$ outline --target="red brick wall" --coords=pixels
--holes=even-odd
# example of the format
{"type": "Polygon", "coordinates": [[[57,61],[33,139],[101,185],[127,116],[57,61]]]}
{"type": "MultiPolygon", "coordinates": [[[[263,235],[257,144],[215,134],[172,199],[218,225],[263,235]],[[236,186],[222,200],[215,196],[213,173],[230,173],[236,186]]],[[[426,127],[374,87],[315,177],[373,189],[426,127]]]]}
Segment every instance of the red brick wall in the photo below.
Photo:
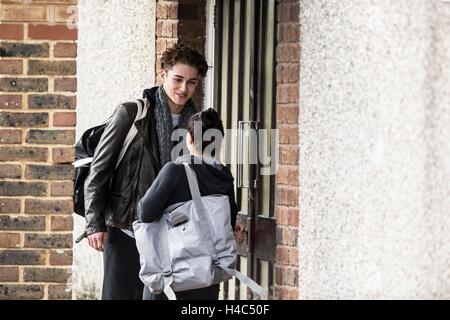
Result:
{"type": "Polygon", "coordinates": [[[1,0],[0,20],[1,55],[0,66],[0,282],[0,299],[71,299],[71,286],[67,283],[71,275],[72,255],[72,218],[73,168],[70,164],[74,158],[73,146],[75,137],[76,77],[77,31],[74,27],[77,0],[1,0]]]}
{"type": "Polygon", "coordinates": [[[299,115],[299,72],[300,50],[299,0],[280,0],[277,5],[277,40],[276,55],[277,125],[280,131],[280,166],[276,177],[277,195],[277,203],[276,207],[277,217],[277,241],[275,275],[276,287],[276,299],[284,300],[289,299],[298,299],[299,295],[298,286],[298,244],[299,206],[298,202],[299,196],[299,125],[298,121],[299,115]]]}
{"type": "MultiPolygon", "coordinates": [[[[155,78],[157,84],[161,84],[160,71],[160,59],[162,54],[166,49],[179,41],[182,41],[191,46],[203,54],[205,53],[206,25],[205,10],[206,0],[158,0],[156,8],[156,68],[155,66],[156,74],[155,78]]],[[[204,89],[201,85],[193,99],[198,107],[202,109],[203,103],[204,89]]]]}

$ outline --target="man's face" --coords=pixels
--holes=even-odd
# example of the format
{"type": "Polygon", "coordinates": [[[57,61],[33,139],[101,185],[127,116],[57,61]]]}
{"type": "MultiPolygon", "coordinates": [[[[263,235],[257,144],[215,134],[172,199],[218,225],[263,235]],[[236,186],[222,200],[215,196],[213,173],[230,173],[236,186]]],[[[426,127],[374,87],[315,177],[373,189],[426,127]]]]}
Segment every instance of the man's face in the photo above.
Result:
{"type": "Polygon", "coordinates": [[[163,80],[163,86],[169,100],[168,102],[172,113],[180,113],[187,102],[194,94],[199,82],[199,76],[197,68],[182,63],[178,63],[168,70],[161,70],[161,76],[163,80]]]}

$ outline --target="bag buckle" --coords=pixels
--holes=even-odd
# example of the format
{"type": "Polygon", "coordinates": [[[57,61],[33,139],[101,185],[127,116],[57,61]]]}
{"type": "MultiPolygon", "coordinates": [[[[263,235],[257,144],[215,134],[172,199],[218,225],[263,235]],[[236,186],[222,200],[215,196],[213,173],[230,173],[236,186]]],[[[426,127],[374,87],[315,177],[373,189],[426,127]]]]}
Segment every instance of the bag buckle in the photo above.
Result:
{"type": "Polygon", "coordinates": [[[172,275],[172,268],[168,269],[170,270],[163,270],[162,273],[164,277],[168,277],[172,275]]]}

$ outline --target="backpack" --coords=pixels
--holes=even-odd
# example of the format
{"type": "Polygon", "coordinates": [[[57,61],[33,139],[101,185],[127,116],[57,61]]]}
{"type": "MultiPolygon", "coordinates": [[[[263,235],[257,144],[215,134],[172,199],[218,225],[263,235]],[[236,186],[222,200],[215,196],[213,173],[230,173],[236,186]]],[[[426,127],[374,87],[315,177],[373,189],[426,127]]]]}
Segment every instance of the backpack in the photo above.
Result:
{"type": "MultiPolygon", "coordinates": [[[[111,117],[101,125],[90,128],[85,131],[79,140],[75,145],[75,161],[73,164],[75,168],[74,191],[73,197],[74,209],[74,213],[84,217],[85,215],[85,205],[84,201],[85,181],[89,173],[90,166],[96,149],[103,133],[110,120],[113,117],[111,117]]],[[[133,125],[132,125],[125,139],[115,167],[116,169],[123,158],[127,149],[137,134],[137,128],[133,125]]],[[[136,101],[138,109],[134,122],[144,118],[147,113],[147,100],[142,100],[138,99],[136,101]]]]}
{"type": "Polygon", "coordinates": [[[237,259],[236,244],[230,221],[230,208],[228,195],[215,195],[201,196],[194,170],[187,163],[183,163],[188,180],[192,199],[186,202],[174,204],[168,207],[160,219],[150,223],[144,223],[138,220],[133,222],[133,228],[140,259],[141,268],[139,274],[141,281],[155,294],[165,293],[170,300],[176,300],[175,292],[203,288],[228,280],[233,276],[235,276],[263,299],[267,299],[267,289],[260,286],[255,282],[234,269],[237,259]]]}

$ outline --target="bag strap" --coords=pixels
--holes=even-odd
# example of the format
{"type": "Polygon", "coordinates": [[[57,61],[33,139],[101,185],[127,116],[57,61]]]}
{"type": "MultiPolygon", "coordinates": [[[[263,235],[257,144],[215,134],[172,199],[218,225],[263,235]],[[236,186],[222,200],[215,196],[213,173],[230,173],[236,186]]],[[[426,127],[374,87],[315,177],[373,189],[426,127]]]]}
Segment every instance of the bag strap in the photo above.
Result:
{"type": "Polygon", "coordinates": [[[159,247],[158,249],[160,253],[162,269],[162,273],[164,277],[164,288],[163,290],[169,300],[177,300],[174,292],[171,286],[173,281],[172,270],[169,247],[167,230],[165,218],[160,218],[158,224],[159,222],[159,227],[161,232],[160,235],[159,247]]]}
{"type": "Polygon", "coordinates": [[[268,290],[259,285],[250,278],[244,275],[238,271],[227,267],[220,264],[215,249],[213,245],[214,241],[213,235],[213,228],[210,220],[210,216],[208,215],[201,199],[201,195],[199,190],[198,183],[195,173],[191,167],[187,163],[183,163],[186,173],[191,193],[196,209],[197,214],[199,214],[198,219],[202,229],[205,233],[207,243],[209,243],[209,249],[214,261],[215,265],[219,267],[232,276],[234,276],[255,293],[263,300],[267,300],[268,294],[268,290]]]}
{"type": "MultiPolygon", "coordinates": [[[[148,110],[147,103],[147,99],[142,101],[139,99],[136,100],[137,106],[137,112],[136,117],[125,139],[120,153],[116,164],[115,169],[117,169],[127,150],[129,146],[135,137],[137,133],[137,129],[135,125],[134,125],[136,121],[143,119],[146,115],[148,110]]],[[[74,162],[73,163],[74,167],[76,168],[89,165],[92,161],[94,157],[85,157],[87,158],[80,159],[74,162]]],[[[109,121],[112,118],[110,117],[105,123],[109,121]]]]}
{"type": "Polygon", "coordinates": [[[134,139],[137,134],[137,129],[135,125],[136,121],[143,119],[146,116],[148,108],[147,107],[147,98],[143,101],[139,99],[136,100],[137,106],[137,113],[134,121],[125,139],[120,153],[116,164],[115,169],[117,169],[127,150],[129,146],[134,139]]]}
{"type": "Polygon", "coordinates": [[[190,190],[196,210],[194,211],[197,216],[196,222],[200,227],[205,237],[205,241],[209,244],[208,248],[211,256],[216,265],[218,261],[218,256],[215,249],[214,245],[213,227],[210,220],[210,217],[207,213],[201,198],[201,195],[199,190],[198,183],[195,173],[188,163],[183,163],[186,173],[190,190]]]}

